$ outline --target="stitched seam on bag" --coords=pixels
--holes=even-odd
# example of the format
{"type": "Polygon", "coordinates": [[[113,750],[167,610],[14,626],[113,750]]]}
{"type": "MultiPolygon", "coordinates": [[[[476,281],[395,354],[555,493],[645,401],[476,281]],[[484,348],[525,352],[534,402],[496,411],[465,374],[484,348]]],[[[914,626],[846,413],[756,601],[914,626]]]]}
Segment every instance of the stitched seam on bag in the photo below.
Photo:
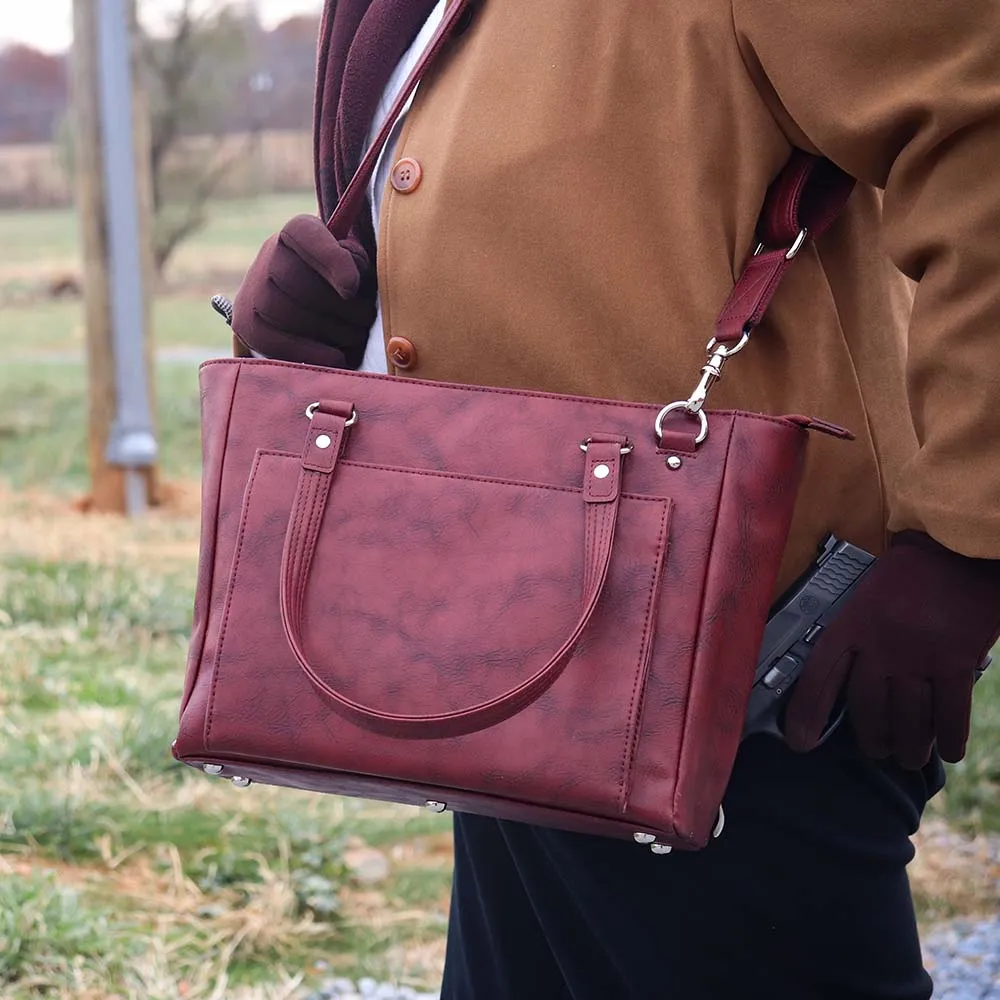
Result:
{"type": "Polygon", "coordinates": [[[699,452],[696,445],[693,450],[688,450],[680,448],[664,448],[661,443],[656,450],[657,456],[668,456],[673,454],[680,455],[693,459],[699,457],[699,452]]]}
{"type": "MultiPolygon", "coordinates": [[[[329,480],[325,482],[317,477],[332,475],[332,468],[330,473],[313,473],[313,478],[310,484],[309,519],[305,529],[306,543],[302,556],[301,566],[298,575],[301,584],[297,585],[299,610],[298,615],[301,633],[301,620],[304,614],[306,593],[311,565],[319,535],[322,516],[329,493],[329,480]]],[[[303,654],[305,652],[303,641],[303,654]]]]}
{"type": "MultiPolygon", "coordinates": [[[[653,651],[651,647],[644,655],[639,669],[636,673],[628,714],[629,726],[623,757],[623,768],[620,786],[619,808],[623,814],[627,810],[641,725],[646,683],[653,651]]],[[[671,501],[664,501],[656,549],[657,557],[652,568],[640,653],[645,652],[647,640],[652,648],[654,638],[650,634],[654,618],[653,611],[660,588],[658,584],[662,576],[668,556],[667,529],[673,505],[671,501]]]]}
{"type": "MultiPolygon", "coordinates": [[[[473,792],[455,785],[435,784],[407,779],[403,784],[416,795],[419,789],[419,801],[424,802],[435,797],[439,801],[447,799],[446,791],[461,794],[472,794],[477,801],[486,797],[515,805],[577,817],[586,820],[596,819],[607,822],[623,833],[629,830],[628,821],[623,821],[621,817],[574,808],[554,807],[533,799],[512,797],[499,791],[485,792],[473,792]]],[[[250,754],[227,750],[218,754],[213,754],[213,760],[226,765],[235,764],[248,764],[262,767],[269,776],[274,769],[287,768],[320,776],[327,776],[336,779],[345,777],[349,780],[367,777],[355,771],[342,771],[326,766],[304,763],[300,760],[271,755],[265,758],[258,754],[250,754]]],[[[356,797],[356,793],[344,792],[339,794],[356,797]]]]}
{"type": "Polygon", "coordinates": [[[306,552],[309,544],[315,501],[315,480],[318,473],[311,470],[303,470],[302,474],[304,481],[301,488],[301,500],[297,507],[297,515],[294,533],[289,542],[294,554],[294,563],[292,570],[295,603],[294,612],[301,627],[301,618],[304,609],[303,580],[306,552]]]}
{"type": "Polygon", "coordinates": [[[310,481],[306,523],[303,529],[304,540],[299,549],[301,555],[298,574],[299,585],[297,585],[300,623],[305,611],[306,591],[319,533],[319,528],[325,503],[324,488],[328,489],[330,481],[322,481],[330,474],[313,472],[310,481]]]}
{"type": "MultiPolygon", "coordinates": [[[[611,542],[608,536],[613,533],[614,528],[617,518],[617,511],[614,518],[604,513],[610,508],[602,508],[601,516],[599,522],[600,533],[596,543],[596,553],[602,552],[605,545],[610,546],[611,542]]],[[[595,565],[594,570],[594,578],[591,582],[591,587],[596,587],[602,583],[599,577],[599,567],[595,565]]],[[[605,579],[610,570],[610,562],[611,556],[609,552],[608,558],[608,567],[605,573],[605,579]]]]}
{"type": "MultiPolygon", "coordinates": [[[[721,514],[721,506],[728,466],[728,459],[735,433],[735,424],[731,429],[722,466],[723,474],[720,478],[719,487],[716,499],[716,513],[708,543],[709,558],[704,571],[701,593],[698,601],[699,615],[692,648],[691,672],[684,702],[678,753],[676,776],[671,805],[671,814],[676,817],[679,790],[682,780],[685,746],[688,729],[689,712],[691,696],[695,681],[695,672],[697,665],[698,649],[705,621],[705,599],[714,552],[714,544],[721,514]]],[[[675,822],[673,832],[678,833],[675,822]]]]}
{"type": "Polygon", "coordinates": [[[592,571],[591,567],[592,559],[591,554],[593,551],[595,525],[596,527],[595,513],[592,506],[588,505],[586,509],[585,520],[585,561],[583,585],[584,596],[589,590],[590,578],[592,571]]]}
{"type": "Polygon", "coordinates": [[[250,502],[256,477],[260,467],[261,452],[256,456],[246,491],[244,508],[233,566],[226,597],[225,610],[216,653],[205,730],[205,742],[207,750],[214,721],[215,698],[222,664],[222,656],[242,553],[247,524],[250,514],[250,502]]]}
{"type": "MultiPolygon", "coordinates": [[[[337,465],[398,473],[418,475],[441,478],[450,478],[488,484],[566,492],[583,494],[582,488],[533,483],[514,480],[507,480],[469,474],[449,473],[372,463],[355,460],[339,459],[337,465]]],[[[622,492],[620,498],[636,501],[663,502],[672,498],[664,496],[647,495],[622,492]]],[[[259,456],[272,456],[280,458],[296,460],[301,457],[296,453],[272,449],[258,451],[259,456]]]]}
{"type": "MultiPolygon", "coordinates": [[[[202,662],[211,624],[212,593],[216,575],[219,518],[222,507],[221,497],[222,493],[222,482],[225,470],[225,460],[226,450],[224,445],[219,461],[219,478],[216,499],[216,510],[212,532],[212,557],[207,579],[206,605],[204,609],[204,620],[199,648],[196,657],[192,649],[189,659],[189,669],[195,669],[195,675],[180,707],[179,714],[183,715],[197,686],[197,680],[202,668],[202,662]]],[[[228,440],[239,377],[242,369],[237,367],[230,393],[225,431],[224,442],[228,440]]]]}
{"type": "MultiPolygon", "coordinates": [[[[325,372],[330,374],[375,381],[386,381],[417,386],[464,392],[480,392],[512,396],[518,398],[533,398],[577,402],[586,404],[629,409],[644,410],[652,414],[658,411],[658,404],[650,404],[571,395],[442,382],[414,377],[403,378],[378,373],[364,372],[266,359],[251,359],[217,358],[202,363],[202,368],[211,365],[240,363],[255,367],[259,365],[287,367],[300,371],[305,370],[316,373],[325,372]]],[[[705,410],[707,416],[714,414],[721,417],[734,416],[763,420],[787,426],[789,422],[782,417],[739,410],[705,410]]]]}
{"type": "MultiPolygon", "coordinates": [[[[300,584],[304,560],[301,553],[303,547],[300,543],[301,534],[305,534],[308,546],[309,532],[312,521],[316,498],[314,486],[317,476],[322,474],[303,469],[302,476],[309,476],[302,490],[304,500],[296,505],[296,517],[289,543],[291,548],[296,555],[296,564],[293,572],[295,581],[296,601],[295,616],[298,618],[301,632],[301,619],[304,608],[304,594],[300,584]],[[302,519],[307,512],[309,520],[303,528],[302,519]]],[[[300,492],[297,485],[296,496],[300,492]]]]}
{"type": "MultiPolygon", "coordinates": [[[[489,484],[583,494],[583,488],[533,483],[522,481],[501,479],[470,474],[449,473],[370,463],[354,460],[343,460],[338,464],[367,469],[439,478],[447,478],[489,484]]],[[[633,500],[644,500],[659,502],[669,499],[668,497],[650,496],[622,492],[621,497],[633,500]]],[[[287,454],[276,452],[272,454],[287,454]]]]}

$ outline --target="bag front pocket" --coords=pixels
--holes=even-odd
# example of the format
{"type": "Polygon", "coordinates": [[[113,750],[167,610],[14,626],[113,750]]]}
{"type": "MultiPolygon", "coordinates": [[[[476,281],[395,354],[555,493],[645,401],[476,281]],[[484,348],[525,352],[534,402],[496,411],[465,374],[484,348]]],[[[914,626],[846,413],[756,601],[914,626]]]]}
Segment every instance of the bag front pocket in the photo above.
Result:
{"type": "MultiPolygon", "coordinates": [[[[559,651],[581,616],[581,601],[592,588],[588,557],[600,540],[589,536],[581,490],[342,461],[338,462],[317,535],[301,617],[303,648],[318,680],[349,702],[403,718],[439,716],[498,701],[525,684],[559,651]]],[[[667,544],[670,500],[622,495],[600,599],[564,667],[551,684],[502,721],[462,735],[407,737],[368,731],[343,716],[304,671],[288,645],[278,602],[282,555],[300,467],[299,455],[261,451],[257,456],[247,489],[216,660],[205,742],[215,750],[416,782],[485,791],[531,801],[549,801],[560,774],[566,774],[565,806],[614,813],[619,807],[653,636],[660,575],[667,544]],[[240,744],[252,717],[255,747],[240,744]]]]}

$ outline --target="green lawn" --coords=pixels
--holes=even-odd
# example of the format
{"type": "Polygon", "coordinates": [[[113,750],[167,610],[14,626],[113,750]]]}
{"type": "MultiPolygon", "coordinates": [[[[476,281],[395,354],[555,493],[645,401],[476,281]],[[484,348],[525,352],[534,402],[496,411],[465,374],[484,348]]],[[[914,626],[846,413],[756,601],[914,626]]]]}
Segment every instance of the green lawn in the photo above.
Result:
{"type": "MultiPolygon", "coordinates": [[[[300,194],[215,202],[209,208],[209,224],[181,248],[167,269],[168,292],[157,297],[154,304],[153,337],[158,347],[190,346],[216,348],[226,354],[231,349],[227,328],[208,303],[216,290],[231,297],[261,244],[295,214],[316,211],[310,195],[300,194]]],[[[76,217],[70,210],[0,213],[0,230],[4,235],[4,250],[0,262],[0,362],[52,352],[81,354],[84,345],[83,306],[79,299],[47,299],[43,293],[49,282],[64,276],[81,277],[76,217]]]]}
{"type": "MultiPolygon", "coordinates": [[[[249,795],[173,762],[169,754],[183,677],[199,529],[193,504],[130,524],[77,513],[68,503],[88,486],[82,302],[27,296],[47,279],[78,268],[73,216],[64,212],[5,214],[0,221],[9,252],[0,261],[0,711],[0,996],[7,1000],[37,997],[268,1000],[304,996],[309,986],[330,975],[371,976],[433,988],[439,979],[451,868],[449,820],[416,810],[258,787],[249,795]],[[366,855],[387,870],[373,881],[363,875],[366,855]]],[[[230,294],[262,241],[291,215],[313,208],[307,195],[213,205],[213,223],[179,253],[169,275],[172,291],[154,302],[157,419],[163,479],[191,490],[201,470],[196,353],[229,354],[229,330],[208,305],[209,287],[230,294]]]]}
{"type": "MultiPolygon", "coordinates": [[[[269,195],[253,198],[216,201],[209,206],[207,226],[181,247],[177,259],[179,264],[201,259],[203,251],[235,249],[242,252],[257,246],[289,218],[301,212],[316,212],[315,200],[308,193],[269,195]]],[[[0,281],[5,270],[12,270],[17,265],[39,264],[48,265],[57,273],[79,267],[79,229],[73,209],[31,211],[0,211],[0,230],[4,235],[4,250],[0,266],[0,281]]]]}
{"type": "Polygon", "coordinates": [[[192,573],[186,560],[168,560],[155,567],[44,560],[9,552],[0,562],[0,651],[5,673],[0,698],[0,871],[0,995],[9,1000],[33,997],[131,996],[161,1000],[209,996],[225,975],[231,987],[277,985],[303,973],[314,983],[325,969],[358,976],[367,974],[430,986],[439,974],[436,946],[442,938],[450,876],[448,820],[416,810],[258,787],[248,794],[173,762],[168,749],[175,731],[191,602],[192,573]],[[351,853],[377,850],[389,874],[368,886],[352,876],[351,853]]]}
{"type": "MultiPolygon", "coordinates": [[[[32,359],[41,354],[63,354],[81,358],[84,348],[83,303],[74,300],[41,301],[30,305],[9,305],[0,309],[0,358],[7,362],[17,359],[32,359]]],[[[157,348],[173,348],[185,346],[215,348],[221,353],[231,353],[230,332],[221,318],[211,307],[209,294],[160,296],[153,304],[153,334],[157,348]]],[[[222,289],[231,295],[234,289],[222,289]]]]}
{"type": "MultiPolygon", "coordinates": [[[[88,480],[87,430],[83,365],[71,362],[38,363],[13,361],[0,365],[0,479],[16,489],[43,488],[55,492],[85,493],[88,480]]],[[[161,468],[168,479],[194,479],[199,476],[200,448],[200,422],[196,365],[161,363],[157,366],[158,440],[161,451],[161,468]]]]}

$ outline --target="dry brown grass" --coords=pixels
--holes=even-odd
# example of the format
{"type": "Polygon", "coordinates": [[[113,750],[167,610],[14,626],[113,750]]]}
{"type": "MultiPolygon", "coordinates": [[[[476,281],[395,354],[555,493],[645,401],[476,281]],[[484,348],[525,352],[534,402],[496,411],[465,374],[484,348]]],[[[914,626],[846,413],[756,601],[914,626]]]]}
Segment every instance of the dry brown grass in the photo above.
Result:
{"type": "Polygon", "coordinates": [[[63,168],[58,147],[54,144],[0,145],[0,206],[41,207],[67,204],[72,198],[71,182],[63,168]]]}
{"type": "Polygon", "coordinates": [[[914,839],[917,849],[916,856],[909,869],[911,883],[925,924],[955,914],[972,915],[1000,913],[1000,838],[996,835],[963,836],[952,829],[941,819],[931,818],[925,820],[920,831],[914,839]]]}
{"type": "Polygon", "coordinates": [[[152,562],[161,568],[193,566],[197,558],[199,485],[193,481],[164,484],[165,504],[142,517],[131,521],[118,516],[82,511],[78,503],[40,491],[14,492],[0,481],[0,553],[50,561],[70,558],[105,565],[124,564],[134,566],[152,562]]]}
{"type": "MultiPolygon", "coordinates": [[[[235,164],[220,186],[219,196],[241,196],[258,191],[307,191],[313,188],[312,135],[310,131],[276,130],[261,133],[257,145],[253,147],[247,135],[226,136],[221,142],[213,137],[193,137],[181,145],[173,158],[179,162],[190,156],[214,150],[221,161],[234,158],[235,164]],[[248,148],[255,150],[251,157],[244,153],[248,148]]],[[[0,145],[0,206],[30,208],[66,206],[73,201],[72,180],[64,170],[62,153],[56,144],[0,145]]]]}

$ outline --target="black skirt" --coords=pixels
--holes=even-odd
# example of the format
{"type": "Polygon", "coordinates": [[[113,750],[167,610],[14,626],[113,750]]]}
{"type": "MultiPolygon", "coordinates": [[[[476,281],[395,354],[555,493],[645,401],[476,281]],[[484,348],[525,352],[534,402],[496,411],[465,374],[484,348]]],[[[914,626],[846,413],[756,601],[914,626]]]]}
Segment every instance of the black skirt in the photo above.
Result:
{"type": "Polygon", "coordinates": [[[740,1000],[759,997],[768,1000],[928,1000],[932,987],[922,961],[906,867],[914,852],[910,840],[928,798],[944,785],[939,759],[919,773],[863,758],[846,724],[825,746],[801,756],[766,736],[744,742],[725,801],[726,825],[721,837],[702,851],[658,856],[638,845],[470,816],[455,816],[455,870],[442,1000],[740,1000]]]}

